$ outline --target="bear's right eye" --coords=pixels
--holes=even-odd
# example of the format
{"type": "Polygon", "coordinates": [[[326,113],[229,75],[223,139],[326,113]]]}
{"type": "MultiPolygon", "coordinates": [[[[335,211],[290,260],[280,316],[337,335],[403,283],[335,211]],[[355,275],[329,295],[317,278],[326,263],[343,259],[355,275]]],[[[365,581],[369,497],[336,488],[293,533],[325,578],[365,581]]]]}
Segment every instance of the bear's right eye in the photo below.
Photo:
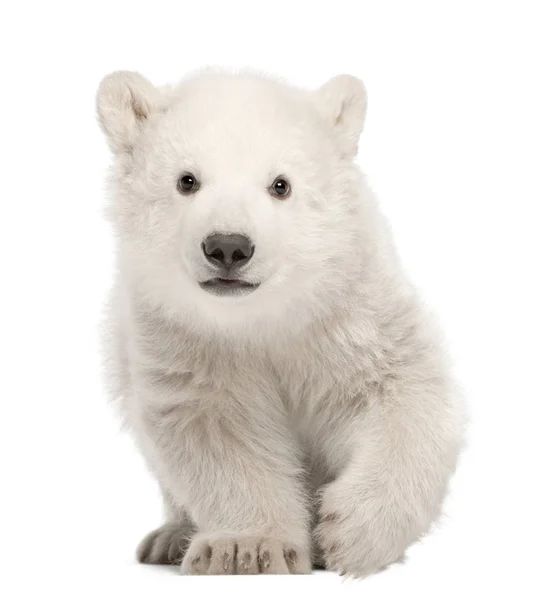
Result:
{"type": "Polygon", "coordinates": [[[197,191],[199,187],[199,183],[195,176],[191,173],[184,173],[179,177],[177,184],[177,188],[179,192],[185,195],[193,193],[197,191]]]}

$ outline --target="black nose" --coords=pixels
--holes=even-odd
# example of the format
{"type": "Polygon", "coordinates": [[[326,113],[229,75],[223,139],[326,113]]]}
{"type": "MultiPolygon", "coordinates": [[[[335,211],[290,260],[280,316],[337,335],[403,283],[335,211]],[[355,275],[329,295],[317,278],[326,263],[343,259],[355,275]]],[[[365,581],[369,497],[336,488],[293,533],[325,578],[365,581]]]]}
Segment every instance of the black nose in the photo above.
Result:
{"type": "Polygon", "coordinates": [[[207,260],[214,265],[226,268],[234,267],[238,268],[246,264],[250,260],[253,255],[255,248],[250,239],[244,235],[238,234],[224,234],[219,233],[209,236],[202,244],[202,249],[207,260]]]}

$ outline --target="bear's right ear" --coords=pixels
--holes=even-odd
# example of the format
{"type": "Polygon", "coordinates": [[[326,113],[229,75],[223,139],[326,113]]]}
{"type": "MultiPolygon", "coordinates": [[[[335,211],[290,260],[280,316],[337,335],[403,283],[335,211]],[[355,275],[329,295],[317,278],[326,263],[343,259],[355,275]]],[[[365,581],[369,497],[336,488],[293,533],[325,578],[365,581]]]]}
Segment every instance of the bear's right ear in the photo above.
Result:
{"type": "Polygon", "coordinates": [[[111,150],[117,154],[131,151],[138,135],[150,114],[161,107],[161,96],[159,91],[146,79],[138,73],[125,71],[118,71],[106,76],[101,82],[97,94],[97,110],[100,124],[107,138],[111,150]]]}

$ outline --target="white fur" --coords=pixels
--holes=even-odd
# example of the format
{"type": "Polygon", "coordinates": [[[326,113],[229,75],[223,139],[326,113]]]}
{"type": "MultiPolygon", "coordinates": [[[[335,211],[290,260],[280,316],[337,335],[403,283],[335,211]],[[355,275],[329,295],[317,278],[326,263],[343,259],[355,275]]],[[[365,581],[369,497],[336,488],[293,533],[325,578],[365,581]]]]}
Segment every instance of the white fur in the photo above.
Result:
{"type": "Polygon", "coordinates": [[[450,379],[438,335],[398,263],[388,229],[360,172],[353,162],[366,111],[366,94],[361,82],[350,76],[337,77],[315,92],[306,92],[257,75],[206,72],[187,79],[176,87],[159,89],[135,73],[114,73],[103,80],[97,97],[100,120],[115,156],[110,214],[118,239],[118,274],[108,313],[108,354],[112,386],[149,466],[164,490],[169,523],[143,541],[138,556],[152,562],[180,559],[184,573],[310,572],[310,558],[353,576],[365,576],[401,559],[407,546],[424,534],[438,515],[460,448],[464,418],[461,401],[450,379]],[[211,275],[201,249],[202,239],[216,231],[247,234],[255,243],[255,255],[244,269],[245,280],[261,284],[253,293],[238,297],[215,297],[197,284],[211,275]],[[202,185],[196,194],[184,197],[176,189],[177,178],[186,170],[196,174],[202,185]],[[292,197],[280,201],[267,190],[278,174],[290,178],[292,197]],[[187,552],[179,539],[192,538],[187,552]]]}

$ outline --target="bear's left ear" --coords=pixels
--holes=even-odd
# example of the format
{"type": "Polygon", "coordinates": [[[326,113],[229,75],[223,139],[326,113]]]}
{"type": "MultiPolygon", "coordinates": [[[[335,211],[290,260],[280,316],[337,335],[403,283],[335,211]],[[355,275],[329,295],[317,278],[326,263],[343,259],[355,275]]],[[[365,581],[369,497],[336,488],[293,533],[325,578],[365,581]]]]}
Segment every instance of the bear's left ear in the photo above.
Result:
{"type": "Polygon", "coordinates": [[[359,138],[363,129],[367,106],[367,97],[366,90],[362,82],[355,77],[348,75],[340,75],[331,79],[314,93],[319,110],[335,131],[343,153],[345,157],[351,159],[356,157],[359,138]]]}
{"type": "Polygon", "coordinates": [[[161,108],[161,95],[158,89],[137,72],[119,71],[106,76],[100,84],[97,95],[97,110],[100,124],[106,136],[112,152],[118,154],[131,151],[138,136],[150,115],[161,108]]]}

